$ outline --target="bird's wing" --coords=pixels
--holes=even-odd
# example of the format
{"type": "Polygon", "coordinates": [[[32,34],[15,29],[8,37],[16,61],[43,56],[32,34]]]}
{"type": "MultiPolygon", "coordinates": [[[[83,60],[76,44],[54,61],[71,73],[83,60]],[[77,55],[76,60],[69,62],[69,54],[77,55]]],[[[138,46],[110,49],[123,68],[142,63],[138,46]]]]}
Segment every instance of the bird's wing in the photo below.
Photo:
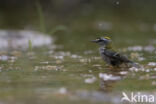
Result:
{"type": "Polygon", "coordinates": [[[113,60],[120,60],[122,62],[128,63],[126,64],[130,67],[134,67],[139,68],[141,67],[139,64],[135,63],[127,58],[126,56],[120,54],[120,53],[110,50],[106,50],[102,53],[113,60]]]}
{"type": "Polygon", "coordinates": [[[102,53],[108,57],[115,59],[117,59],[121,61],[127,62],[131,62],[126,56],[122,55],[119,53],[112,50],[106,50],[102,53]]]}

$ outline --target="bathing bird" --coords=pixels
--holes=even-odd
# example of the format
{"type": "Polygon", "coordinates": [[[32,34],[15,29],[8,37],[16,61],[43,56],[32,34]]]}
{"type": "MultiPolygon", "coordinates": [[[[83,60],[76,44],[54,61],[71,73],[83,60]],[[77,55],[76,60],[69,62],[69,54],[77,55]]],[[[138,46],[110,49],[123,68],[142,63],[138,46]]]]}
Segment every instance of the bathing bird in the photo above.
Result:
{"type": "Polygon", "coordinates": [[[115,51],[113,48],[112,41],[110,37],[102,37],[98,38],[95,40],[93,40],[91,41],[96,43],[100,46],[99,51],[102,58],[106,63],[107,64],[110,66],[116,67],[120,67],[124,65],[124,66],[129,67],[137,67],[138,69],[139,65],[138,64],[130,60],[124,55],[120,53],[115,51]]]}

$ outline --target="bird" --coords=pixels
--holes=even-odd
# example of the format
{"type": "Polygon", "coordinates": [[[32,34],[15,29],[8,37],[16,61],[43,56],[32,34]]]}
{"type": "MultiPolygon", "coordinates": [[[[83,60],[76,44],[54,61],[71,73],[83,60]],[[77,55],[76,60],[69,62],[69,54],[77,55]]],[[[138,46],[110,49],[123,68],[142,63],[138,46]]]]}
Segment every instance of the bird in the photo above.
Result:
{"type": "Polygon", "coordinates": [[[107,64],[110,66],[115,67],[120,67],[124,66],[129,67],[134,67],[138,68],[139,66],[140,65],[130,60],[124,55],[120,53],[115,51],[113,48],[112,39],[109,37],[101,37],[99,38],[98,38],[94,40],[91,41],[95,43],[96,43],[100,46],[99,51],[102,58],[106,63],[107,64]]]}

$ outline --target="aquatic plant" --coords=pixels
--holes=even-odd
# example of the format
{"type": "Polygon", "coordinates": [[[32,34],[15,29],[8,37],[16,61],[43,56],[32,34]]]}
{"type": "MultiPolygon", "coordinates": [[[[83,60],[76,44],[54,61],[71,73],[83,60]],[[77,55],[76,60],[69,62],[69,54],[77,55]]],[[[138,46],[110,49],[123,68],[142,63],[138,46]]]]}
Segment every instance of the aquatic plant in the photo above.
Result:
{"type": "Polygon", "coordinates": [[[37,13],[39,18],[40,28],[40,29],[44,34],[46,32],[46,28],[44,16],[42,8],[38,0],[36,3],[36,5],[37,13]]]}
{"type": "Polygon", "coordinates": [[[32,51],[32,42],[29,38],[28,45],[29,48],[28,48],[31,53],[32,51]]]}
{"type": "Polygon", "coordinates": [[[39,18],[39,20],[40,26],[39,24],[41,32],[49,34],[53,34],[57,32],[58,31],[62,31],[63,29],[63,31],[67,30],[66,26],[60,25],[59,25],[52,29],[51,28],[49,32],[48,29],[46,27],[46,23],[45,18],[42,7],[39,1],[37,1],[36,4],[37,14],[39,18]]]}

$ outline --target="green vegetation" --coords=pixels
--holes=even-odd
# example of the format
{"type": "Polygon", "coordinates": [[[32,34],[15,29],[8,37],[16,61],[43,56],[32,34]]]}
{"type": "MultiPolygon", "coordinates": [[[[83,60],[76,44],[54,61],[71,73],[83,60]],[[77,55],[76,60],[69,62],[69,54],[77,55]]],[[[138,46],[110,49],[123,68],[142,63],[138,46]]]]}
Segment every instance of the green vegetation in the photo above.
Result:
{"type": "Polygon", "coordinates": [[[39,0],[36,4],[37,13],[39,18],[40,28],[40,30],[44,33],[46,33],[47,32],[46,27],[44,15],[42,8],[39,2],[39,0]]]}
{"type": "Polygon", "coordinates": [[[28,47],[30,53],[31,51],[32,53],[32,41],[30,39],[28,42],[29,49],[28,47]]]}
{"type": "MultiPolygon", "coordinates": [[[[0,103],[13,104],[44,104],[42,103],[51,104],[51,103],[58,104],[106,104],[112,104],[109,102],[105,102],[105,99],[101,101],[96,100],[92,101],[90,93],[95,91],[103,94],[110,93],[116,93],[124,91],[135,91],[154,92],[156,91],[155,78],[150,78],[156,74],[156,71],[142,72],[141,71],[135,72],[128,71],[128,74],[124,75],[119,75],[119,70],[112,70],[99,58],[98,46],[89,41],[98,37],[105,36],[105,35],[111,37],[116,48],[131,58],[133,54],[138,54],[137,58],[131,59],[145,67],[145,70],[150,69],[154,69],[154,67],[146,67],[149,62],[155,62],[156,49],[150,52],[145,50],[137,51],[128,51],[127,48],[131,46],[139,46],[143,48],[149,45],[155,47],[156,47],[155,39],[156,27],[156,15],[153,11],[156,7],[154,3],[150,2],[149,3],[139,2],[132,0],[128,2],[122,2],[118,5],[115,5],[114,0],[109,0],[105,3],[92,0],[90,3],[78,4],[73,6],[62,3],[56,1],[50,4],[41,2],[38,1],[30,6],[30,11],[25,11],[29,8],[18,11],[17,10],[11,11],[14,15],[10,14],[7,10],[1,13],[5,16],[0,16],[0,27],[6,29],[22,29],[28,26],[32,27],[33,30],[37,30],[55,37],[56,41],[49,48],[45,47],[33,48],[31,39],[28,42],[28,51],[17,51],[21,54],[15,54],[11,51],[0,54],[0,56],[6,56],[10,57],[6,60],[0,59],[0,103]],[[110,74],[123,77],[121,80],[113,81],[104,81],[98,77],[100,73],[110,74]],[[81,98],[81,93],[79,97],[77,93],[81,91],[83,92],[87,91],[86,96],[89,98],[81,98]],[[86,79],[95,77],[95,81],[92,83],[88,83],[86,79]],[[33,52],[34,54],[28,56],[28,52],[33,52]],[[145,60],[138,60],[138,56],[144,59],[145,60]],[[61,88],[65,88],[63,90],[60,91],[61,88]]],[[[100,97],[95,92],[95,96],[100,97]]],[[[123,70],[127,72],[127,69],[123,70]]]]}
{"type": "Polygon", "coordinates": [[[66,26],[60,25],[59,25],[54,28],[50,30],[50,33],[46,25],[46,23],[44,13],[42,7],[43,6],[41,6],[39,1],[36,2],[36,7],[39,20],[40,25],[39,23],[40,28],[40,31],[44,33],[46,33],[52,35],[58,31],[66,31],[67,30],[66,26]]]}

